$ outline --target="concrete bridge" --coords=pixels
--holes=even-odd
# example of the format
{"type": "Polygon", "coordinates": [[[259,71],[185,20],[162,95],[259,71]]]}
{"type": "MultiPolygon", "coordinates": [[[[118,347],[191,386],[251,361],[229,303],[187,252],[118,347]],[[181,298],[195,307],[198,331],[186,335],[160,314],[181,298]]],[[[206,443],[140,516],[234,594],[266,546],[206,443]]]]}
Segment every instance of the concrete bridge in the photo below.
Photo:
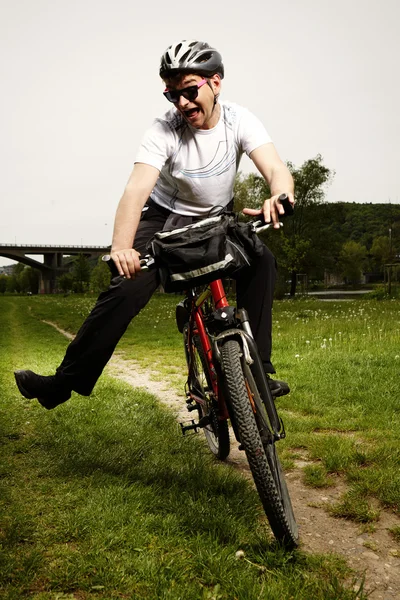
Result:
{"type": "Polygon", "coordinates": [[[0,244],[0,256],[17,261],[34,268],[40,270],[40,278],[39,293],[52,293],[56,288],[56,278],[68,270],[64,265],[64,257],[74,255],[82,254],[89,258],[100,256],[109,252],[111,246],[79,246],[35,245],[7,244],[0,244]],[[31,255],[43,255],[44,259],[43,263],[31,257],[31,255]]]}

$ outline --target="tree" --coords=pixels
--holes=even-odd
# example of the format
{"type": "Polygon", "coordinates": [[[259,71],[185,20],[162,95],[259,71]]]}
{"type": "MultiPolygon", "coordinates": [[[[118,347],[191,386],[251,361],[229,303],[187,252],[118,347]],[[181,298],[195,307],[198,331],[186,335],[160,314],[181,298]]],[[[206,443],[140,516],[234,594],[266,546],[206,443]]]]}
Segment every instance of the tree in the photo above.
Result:
{"type": "Polygon", "coordinates": [[[367,255],[367,251],[366,247],[357,242],[351,240],[344,243],[339,257],[339,267],[340,271],[347,283],[359,283],[363,267],[365,263],[367,255]]]}
{"type": "Polygon", "coordinates": [[[307,271],[311,263],[321,261],[321,251],[316,249],[321,247],[321,242],[325,245],[320,229],[311,216],[313,207],[324,202],[326,186],[330,184],[334,176],[334,172],[324,165],[322,156],[318,154],[315,158],[305,161],[299,169],[290,162],[286,163],[294,179],[296,204],[294,215],[288,219],[288,223],[283,232],[284,242],[284,248],[286,248],[286,265],[291,275],[291,284],[290,295],[294,296],[296,292],[297,274],[302,271],[307,271]]]}
{"type": "Polygon", "coordinates": [[[19,283],[18,278],[15,274],[13,274],[7,278],[7,286],[6,291],[10,293],[20,292],[20,287],[19,283]]]}
{"type": "Polygon", "coordinates": [[[262,176],[252,173],[246,176],[245,177],[240,171],[236,176],[234,188],[234,196],[235,200],[234,209],[237,212],[241,212],[245,208],[253,208],[257,209],[261,207],[266,198],[269,198],[271,194],[268,184],[262,176]]]}
{"type": "Polygon", "coordinates": [[[57,279],[57,288],[63,292],[66,293],[72,291],[74,284],[74,276],[70,273],[64,273],[59,277],[57,279]]]}
{"type": "Polygon", "coordinates": [[[7,288],[7,284],[8,276],[3,274],[1,274],[0,277],[0,293],[3,294],[5,293],[7,288]]]}
{"type": "Polygon", "coordinates": [[[29,292],[33,294],[37,294],[39,285],[39,274],[38,270],[31,268],[33,267],[25,266],[18,276],[18,279],[21,292],[29,292]]]}
{"type": "Polygon", "coordinates": [[[97,293],[107,290],[110,283],[110,272],[109,268],[105,262],[104,262],[101,257],[98,260],[98,261],[91,274],[90,281],[90,286],[91,290],[97,293]]]}
{"type": "Polygon", "coordinates": [[[370,252],[373,257],[378,265],[383,270],[385,264],[392,262],[393,258],[393,255],[390,238],[387,236],[378,236],[374,238],[370,252]]]}
{"type": "Polygon", "coordinates": [[[88,289],[90,278],[90,273],[91,271],[89,262],[87,258],[83,254],[79,254],[74,261],[72,271],[74,279],[74,283],[73,290],[77,293],[84,293],[88,289]]]}
{"type": "Polygon", "coordinates": [[[15,292],[20,293],[25,293],[29,292],[35,295],[38,291],[39,283],[39,271],[22,263],[17,263],[13,266],[12,275],[7,277],[6,286],[7,291],[13,293],[15,292]]]}

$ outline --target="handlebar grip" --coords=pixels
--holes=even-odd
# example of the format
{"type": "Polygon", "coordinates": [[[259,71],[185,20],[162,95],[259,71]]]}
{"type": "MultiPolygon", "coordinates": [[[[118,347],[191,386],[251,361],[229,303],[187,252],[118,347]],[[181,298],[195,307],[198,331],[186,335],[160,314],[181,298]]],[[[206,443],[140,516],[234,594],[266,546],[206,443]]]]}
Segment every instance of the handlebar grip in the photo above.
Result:
{"type": "Polygon", "coordinates": [[[280,195],[278,199],[285,211],[285,215],[280,215],[281,218],[285,216],[290,216],[294,214],[294,208],[290,201],[289,200],[288,195],[284,193],[280,195]]]}
{"type": "Polygon", "coordinates": [[[102,261],[106,263],[110,270],[112,278],[113,277],[120,276],[117,268],[114,262],[109,254],[107,254],[102,256],[102,261]]]}

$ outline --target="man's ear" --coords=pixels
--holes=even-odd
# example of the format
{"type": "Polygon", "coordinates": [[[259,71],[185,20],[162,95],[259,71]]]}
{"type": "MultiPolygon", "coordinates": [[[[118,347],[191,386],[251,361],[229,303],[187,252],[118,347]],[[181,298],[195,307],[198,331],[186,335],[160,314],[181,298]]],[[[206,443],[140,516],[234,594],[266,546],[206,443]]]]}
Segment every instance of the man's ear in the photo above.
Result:
{"type": "Polygon", "coordinates": [[[210,77],[209,79],[212,84],[213,90],[215,94],[219,94],[221,87],[221,78],[219,74],[217,73],[210,77]]]}

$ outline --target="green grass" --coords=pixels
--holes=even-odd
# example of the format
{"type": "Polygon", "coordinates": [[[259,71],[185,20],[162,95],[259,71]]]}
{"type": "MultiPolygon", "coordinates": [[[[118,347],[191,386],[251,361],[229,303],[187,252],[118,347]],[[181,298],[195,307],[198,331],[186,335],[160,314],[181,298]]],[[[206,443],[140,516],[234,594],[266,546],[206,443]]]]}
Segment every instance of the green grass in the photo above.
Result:
{"type": "MultiPolygon", "coordinates": [[[[8,600],[105,599],[136,598],[182,600],[214,599],[298,599],[345,600],[364,596],[354,591],[352,577],[343,560],[333,556],[304,555],[301,551],[286,554],[272,540],[255,492],[246,480],[234,470],[213,460],[199,438],[180,436],[173,416],[152,396],[106,376],[102,377],[91,398],[83,398],[74,394],[71,400],[54,411],[46,411],[36,402],[21,398],[13,380],[13,369],[27,367],[49,374],[62,358],[66,342],[62,335],[39,320],[45,317],[73,330],[77,326],[76,309],[84,314],[88,306],[86,299],[32,298],[8,298],[0,298],[0,379],[2,393],[0,399],[0,597],[8,600]],[[241,549],[247,560],[238,560],[235,553],[241,549]]],[[[146,347],[155,350],[160,340],[143,330],[134,345],[135,354],[141,355],[146,347]]],[[[182,346],[178,335],[175,348],[171,337],[160,350],[173,359],[182,346]]],[[[168,299],[157,297],[148,312],[164,310],[168,299]]],[[[145,311],[137,320],[136,330],[149,328],[145,311]]],[[[121,345],[125,351],[132,349],[130,331],[121,345]]],[[[170,315],[167,320],[172,331],[172,319],[170,315]]]]}
{"type": "MultiPolygon", "coordinates": [[[[337,473],[343,476],[350,487],[353,501],[359,504],[360,512],[365,513],[365,503],[373,510],[370,499],[377,498],[382,505],[398,513],[400,506],[400,406],[398,400],[398,368],[400,364],[400,303],[395,301],[382,302],[357,300],[350,302],[324,302],[308,301],[279,304],[275,310],[275,363],[281,367],[279,374],[289,378],[293,391],[290,396],[282,399],[281,406],[289,412],[285,420],[289,433],[288,446],[305,448],[311,458],[320,460],[328,475],[337,473]]],[[[351,511],[344,511],[348,518],[353,518],[351,511]]],[[[357,507],[354,519],[358,520],[357,507]]]]}
{"type": "Polygon", "coordinates": [[[366,498],[364,498],[358,489],[353,487],[350,491],[346,492],[338,503],[329,507],[329,512],[334,516],[352,520],[358,523],[371,523],[379,520],[379,510],[373,508],[366,498]]]}
{"type": "MultiPolygon", "coordinates": [[[[311,460],[319,460],[326,476],[337,474],[343,476],[350,487],[355,501],[376,497],[382,505],[398,513],[400,509],[400,407],[398,399],[398,372],[400,365],[400,301],[357,300],[348,302],[327,302],[307,300],[276,302],[274,306],[274,348],[273,359],[278,377],[289,381],[293,393],[279,400],[288,433],[287,440],[282,444],[285,465],[290,465],[299,448],[304,449],[311,460]]],[[[156,295],[146,309],[136,318],[119,344],[119,348],[128,358],[133,357],[145,366],[155,368],[178,389],[182,389],[184,361],[181,338],[174,321],[176,296],[156,295]]],[[[53,320],[70,331],[76,331],[82,319],[89,311],[94,302],[92,298],[65,298],[43,297],[18,300],[23,304],[31,306],[32,311],[37,317],[53,320]]],[[[319,486],[318,482],[306,478],[309,484],[319,486]]]]}
{"type": "Polygon", "coordinates": [[[333,478],[328,475],[326,468],[322,465],[318,464],[316,465],[307,465],[303,468],[303,472],[304,480],[305,484],[317,488],[325,488],[334,485],[333,478]]]}

